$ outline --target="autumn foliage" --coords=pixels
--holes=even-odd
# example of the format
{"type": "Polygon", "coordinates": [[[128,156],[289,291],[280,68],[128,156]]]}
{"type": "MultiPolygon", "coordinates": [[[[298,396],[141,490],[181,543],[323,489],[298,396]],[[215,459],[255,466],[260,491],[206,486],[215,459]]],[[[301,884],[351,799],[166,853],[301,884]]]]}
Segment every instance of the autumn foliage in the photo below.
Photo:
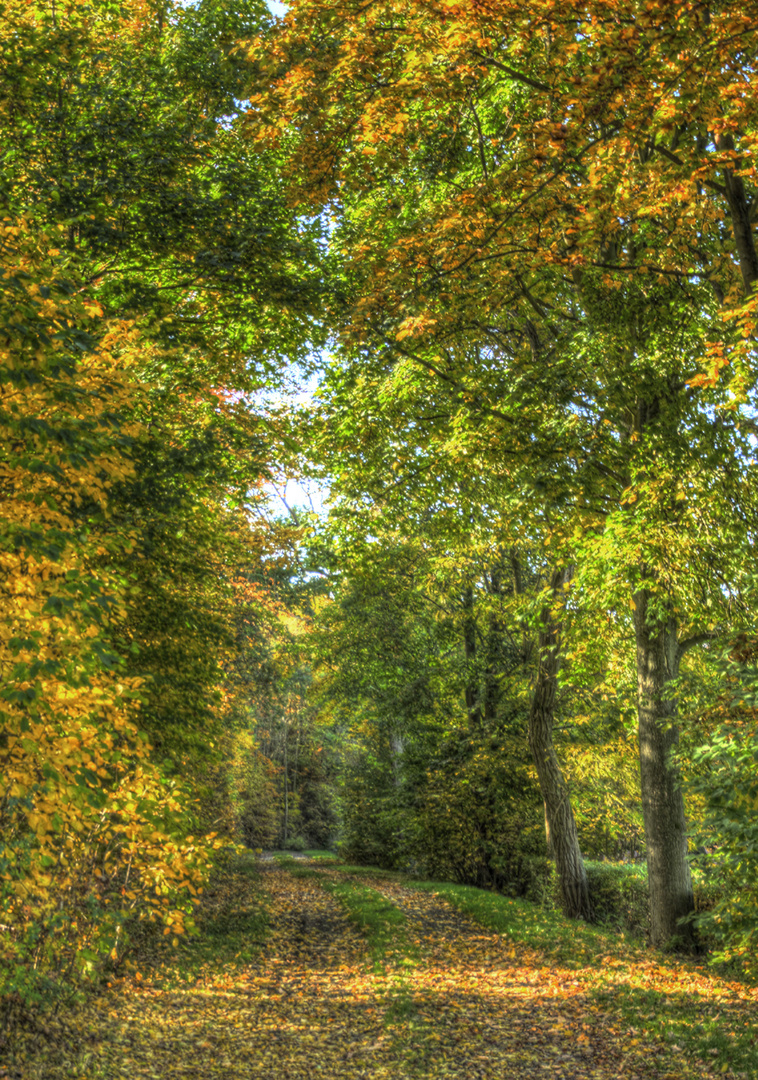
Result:
{"type": "Polygon", "coordinates": [[[3,992],[38,993],[34,972],[55,980],[91,970],[104,954],[119,960],[124,920],[136,910],[141,918],[160,919],[174,934],[184,931],[186,899],[198,889],[213,844],[181,835],[187,794],[179,783],[166,784],[149,757],[149,745],[134,723],[141,682],[125,676],[112,644],[111,626],[124,616],[129,582],[124,569],[135,536],[110,530],[110,492],[133,472],[130,449],[140,430],[130,419],[140,390],[137,371],[140,341],[130,320],[110,319],[76,279],[76,264],[61,253],[63,239],[53,228],[41,234],[24,220],[3,226],[2,395],[3,443],[10,451],[3,465],[3,578],[0,664],[3,672],[2,806],[3,992]]]}
{"type": "Polygon", "coordinates": [[[342,846],[354,858],[528,897],[588,922],[604,915],[601,855],[648,860],[624,879],[648,905],[651,943],[695,950],[697,927],[722,958],[754,969],[758,908],[754,882],[756,537],[755,400],[758,6],[652,0],[517,3],[510,0],[295,0],[277,21],[258,0],[120,4],[0,2],[0,984],[0,1004],[48,1000],[76,981],[126,969],[137,938],[180,943],[223,848],[342,846]],[[282,499],[282,517],[270,509],[274,483],[312,471],[333,496],[321,521],[282,499]]]}
{"type": "MultiPolygon", "coordinates": [[[[3,4],[0,38],[4,66],[0,92],[6,172],[0,199],[0,497],[2,504],[0,615],[0,766],[0,1000],[42,1000],[124,961],[136,923],[149,922],[172,941],[192,926],[191,909],[210,871],[226,824],[221,764],[230,699],[227,673],[246,643],[234,631],[242,610],[232,582],[260,551],[241,501],[262,479],[266,442],[279,438],[275,424],[253,417],[241,398],[257,386],[256,362],[265,370],[291,330],[270,314],[259,326],[241,319],[240,308],[262,300],[200,255],[218,218],[207,214],[202,241],[182,221],[187,204],[200,208],[209,193],[203,169],[217,134],[231,154],[235,135],[215,117],[226,113],[239,71],[232,57],[234,32],[210,7],[163,22],[147,4],[96,11],[75,3],[47,8],[3,4]],[[189,73],[205,48],[227,56],[223,77],[210,86],[189,73]],[[179,99],[185,122],[176,124],[179,99]]],[[[266,202],[267,177],[253,176],[242,155],[233,170],[237,197],[266,202]]],[[[233,17],[257,25],[263,17],[254,4],[233,17]]],[[[243,273],[259,273],[260,244],[243,273]]],[[[269,203],[263,211],[273,230],[277,219],[269,203]]],[[[288,289],[283,270],[270,287],[288,289]]]]}
{"type": "MultiPolygon", "coordinates": [[[[755,473],[753,431],[755,285],[758,273],[754,228],[756,124],[753,67],[758,41],[758,17],[753,6],[628,2],[520,5],[508,1],[357,4],[294,2],[274,34],[251,44],[255,64],[247,124],[252,141],[288,154],[287,185],[293,203],[331,215],[334,278],[328,301],[341,352],[324,380],[325,456],[355,521],[367,500],[399,509],[424,492],[428,512],[399,518],[404,537],[427,539],[431,514],[447,517],[451,505],[491,541],[534,561],[544,581],[563,579],[571,587],[542,608],[530,738],[548,816],[569,803],[553,745],[537,745],[535,727],[551,734],[560,684],[580,684],[575,641],[560,655],[568,610],[629,628],[630,662],[635,663],[637,727],[653,943],[695,945],[690,927],[694,904],[682,783],[674,762],[680,738],[681,678],[694,650],[737,633],[754,610],[755,473]]],[[[574,821],[566,815],[565,871],[576,882],[574,914],[590,912],[574,821]]],[[[465,551],[457,535],[448,534],[449,549],[465,551]]],[[[487,591],[482,571],[471,587],[487,591]]]]}

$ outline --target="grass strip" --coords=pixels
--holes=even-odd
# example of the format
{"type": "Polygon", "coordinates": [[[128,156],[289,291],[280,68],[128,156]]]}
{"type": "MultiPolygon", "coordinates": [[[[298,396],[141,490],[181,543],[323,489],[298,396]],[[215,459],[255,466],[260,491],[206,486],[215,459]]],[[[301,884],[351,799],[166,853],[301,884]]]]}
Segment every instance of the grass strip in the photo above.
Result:
{"type": "Polygon", "coordinates": [[[511,898],[501,894],[459,884],[410,880],[406,883],[413,888],[439,895],[458,911],[484,926],[508,937],[514,944],[528,947],[543,952],[553,960],[571,968],[578,968],[593,964],[610,950],[627,958],[634,956],[634,944],[622,934],[613,933],[566,918],[558,913],[541,907],[529,901],[511,898]]]}
{"type": "Polygon", "coordinates": [[[388,876],[385,872],[363,867],[346,867],[334,859],[323,859],[323,869],[314,869],[285,853],[274,853],[275,863],[294,877],[317,879],[324,889],[331,893],[343,907],[351,920],[360,928],[367,940],[369,952],[376,971],[388,966],[412,965],[418,954],[418,950],[408,937],[406,917],[396,906],[375,890],[354,881],[337,880],[328,876],[330,872],[337,872],[341,876],[349,872],[369,876],[388,876]]]}
{"type": "MultiPolygon", "coordinates": [[[[414,1042],[414,1020],[417,1014],[417,1006],[408,979],[409,970],[415,966],[419,956],[419,948],[408,938],[407,921],[403,912],[379,893],[367,886],[351,881],[322,880],[324,887],[341,903],[350,918],[364,932],[375,973],[389,975],[382,994],[385,1004],[383,1023],[392,1034],[392,1046],[395,1052],[406,1053],[414,1042]]],[[[417,1075],[406,1060],[405,1076],[417,1075]]]]}
{"type": "Polygon", "coordinates": [[[375,970],[382,970],[387,966],[413,966],[418,956],[418,949],[408,937],[406,917],[398,908],[375,890],[354,882],[336,881],[322,878],[322,884],[342,905],[350,918],[362,931],[366,937],[369,951],[375,970]]]}
{"type": "Polygon", "coordinates": [[[270,923],[270,910],[261,882],[260,873],[253,855],[244,854],[232,858],[227,865],[212,878],[196,911],[196,933],[180,938],[178,947],[169,954],[165,939],[158,939],[155,955],[145,959],[153,968],[160,971],[162,985],[168,986],[194,982],[207,971],[251,962],[258,954],[268,934],[270,923]]]}
{"type": "Polygon", "coordinates": [[[380,995],[385,1000],[384,1025],[393,1032],[393,1045],[396,1049],[407,1045],[410,1036],[407,1028],[415,1016],[417,1009],[407,979],[408,971],[414,967],[419,955],[419,948],[408,938],[406,917],[399,908],[377,891],[358,882],[343,879],[345,873],[369,877],[402,877],[373,868],[345,865],[329,853],[313,853],[312,859],[325,854],[320,871],[310,871],[298,864],[297,860],[286,856],[274,856],[278,864],[296,877],[312,876],[319,879],[321,886],[337,899],[353,923],[359,927],[366,939],[369,953],[375,974],[388,975],[388,981],[380,995]],[[328,877],[330,871],[339,874],[339,879],[328,877]]]}
{"type": "Polygon", "coordinates": [[[408,881],[408,876],[400,872],[394,871],[368,866],[353,865],[336,862],[333,867],[342,875],[400,881],[408,881]]]}
{"type": "Polygon", "coordinates": [[[302,861],[283,853],[278,853],[273,856],[274,860],[279,867],[286,870],[294,877],[299,879],[320,878],[320,872],[310,867],[303,865],[302,861]]]}

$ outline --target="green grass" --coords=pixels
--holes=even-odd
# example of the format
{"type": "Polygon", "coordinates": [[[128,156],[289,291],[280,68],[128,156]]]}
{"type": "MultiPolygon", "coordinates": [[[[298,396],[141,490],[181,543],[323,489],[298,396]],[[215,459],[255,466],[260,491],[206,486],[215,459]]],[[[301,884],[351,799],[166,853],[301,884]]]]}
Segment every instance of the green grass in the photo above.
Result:
{"type": "Polygon", "coordinates": [[[571,967],[586,966],[611,949],[628,955],[631,950],[623,935],[610,934],[606,931],[567,919],[560,914],[525,900],[514,899],[470,886],[446,883],[411,880],[407,883],[413,888],[435,893],[447,901],[460,912],[482,925],[506,936],[516,944],[530,947],[544,952],[554,960],[571,967]]]}
{"type": "Polygon", "coordinates": [[[301,879],[314,878],[319,878],[320,874],[317,870],[303,865],[302,861],[297,859],[286,853],[275,853],[273,857],[278,866],[288,871],[293,877],[301,879]]]}
{"type": "Polygon", "coordinates": [[[334,867],[340,874],[359,877],[393,880],[408,880],[406,875],[400,872],[388,870],[376,867],[345,864],[337,862],[334,867]]]}
{"type": "Polygon", "coordinates": [[[322,884],[342,905],[350,918],[366,936],[369,952],[376,971],[388,965],[412,965],[418,955],[418,951],[408,937],[405,916],[395,905],[371,888],[352,882],[330,880],[322,878],[322,884]]]}
{"type": "Polygon", "coordinates": [[[669,1047],[678,1047],[689,1055],[714,1064],[717,1071],[727,1071],[750,1080],[758,1077],[758,1046],[755,1034],[755,1010],[737,1002],[726,1003],[684,984],[681,989],[668,988],[665,992],[647,985],[634,985],[635,974],[633,968],[629,973],[630,981],[612,985],[600,983],[591,996],[599,1007],[619,1011],[628,1030],[659,1040],[669,1047]]]}

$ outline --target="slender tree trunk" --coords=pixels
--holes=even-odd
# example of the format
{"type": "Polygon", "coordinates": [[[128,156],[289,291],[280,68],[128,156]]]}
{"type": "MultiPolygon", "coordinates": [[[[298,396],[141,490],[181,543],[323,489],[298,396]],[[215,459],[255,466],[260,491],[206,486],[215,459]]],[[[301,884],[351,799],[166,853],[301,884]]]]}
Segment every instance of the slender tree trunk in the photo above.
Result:
{"type": "Polygon", "coordinates": [[[465,697],[469,720],[469,724],[472,729],[479,727],[481,722],[481,712],[478,674],[476,670],[477,634],[474,611],[474,593],[473,586],[467,586],[463,595],[465,657],[467,664],[465,697]]]}
{"type": "MultiPolygon", "coordinates": [[[[288,838],[289,824],[289,807],[288,784],[288,726],[285,712],[284,739],[283,753],[284,775],[284,839],[285,845],[288,838]]],[[[287,707],[289,709],[289,702],[287,707]]]]}
{"type": "Polygon", "coordinates": [[[643,587],[634,594],[638,693],[638,711],[641,790],[646,846],[650,900],[651,942],[654,946],[664,946],[676,936],[686,948],[694,946],[694,934],[690,924],[679,926],[679,920],[694,911],[694,899],[687,853],[687,839],[684,803],[677,770],[670,760],[670,754],[678,743],[679,734],[676,724],[676,699],[665,696],[666,684],[677,677],[682,649],[677,640],[676,623],[656,621],[650,613],[651,592],[643,587]]]}
{"type": "Polygon", "coordinates": [[[399,790],[402,785],[402,762],[404,747],[404,742],[403,737],[397,734],[390,735],[390,749],[394,787],[399,790]]]}
{"type": "MultiPolygon", "coordinates": [[[[498,670],[502,639],[502,627],[496,610],[491,610],[488,621],[486,645],[486,660],[484,673],[483,698],[484,721],[490,730],[497,717],[500,694],[500,685],[498,679],[498,670]]],[[[499,597],[502,591],[501,570],[499,565],[495,565],[490,572],[488,592],[491,597],[499,597]]]]}
{"type": "Polygon", "coordinates": [[[292,777],[292,794],[294,799],[297,793],[297,783],[299,762],[300,748],[302,733],[302,702],[298,695],[296,708],[297,712],[297,730],[294,763],[292,777]]]}
{"type": "Polygon", "coordinates": [[[594,914],[569,793],[553,743],[554,710],[560,659],[561,622],[556,619],[554,605],[564,584],[569,578],[569,570],[556,570],[551,578],[549,599],[542,612],[542,625],[539,637],[539,652],[538,669],[529,718],[529,742],[536,768],[544,802],[547,838],[556,864],[564,910],[569,917],[594,921],[594,914]]]}

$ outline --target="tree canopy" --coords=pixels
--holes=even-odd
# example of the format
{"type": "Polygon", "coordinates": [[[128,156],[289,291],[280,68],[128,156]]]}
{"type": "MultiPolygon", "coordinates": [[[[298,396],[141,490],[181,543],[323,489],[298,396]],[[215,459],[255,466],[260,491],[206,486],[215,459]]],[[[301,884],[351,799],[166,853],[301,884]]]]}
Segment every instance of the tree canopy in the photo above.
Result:
{"type": "Polygon", "coordinates": [[[633,0],[557,3],[295,0],[278,20],[261,3],[5,3],[0,4],[0,428],[3,434],[0,617],[0,923],[0,995],[34,995],[122,964],[142,922],[183,934],[215,860],[235,842],[255,848],[340,845],[355,860],[540,899],[553,894],[568,917],[592,922],[604,914],[597,860],[646,861],[651,945],[710,950],[752,968],[758,916],[755,870],[756,356],[756,68],[758,6],[633,0]],[[272,501],[273,484],[281,478],[318,481],[329,495],[325,514],[272,501]]]}

